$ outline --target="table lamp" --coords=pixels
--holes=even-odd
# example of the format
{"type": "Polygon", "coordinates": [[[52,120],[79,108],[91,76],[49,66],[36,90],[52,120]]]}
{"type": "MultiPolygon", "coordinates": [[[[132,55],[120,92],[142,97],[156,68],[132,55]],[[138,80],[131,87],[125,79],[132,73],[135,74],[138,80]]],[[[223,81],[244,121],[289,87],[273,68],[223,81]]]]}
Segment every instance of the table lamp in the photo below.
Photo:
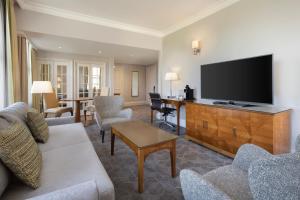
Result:
{"type": "Polygon", "coordinates": [[[169,98],[174,98],[174,96],[172,96],[172,81],[178,80],[178,76],[177,73],[173,72],[168,72],[167,74],[166,72],[165,79],[165,80],[170,81],[170,94],[169,98]]]}
{"type": "Polygon", "coordinates": [[[44,106],[43,103],[44,99],[43,98],[43,94],[52,93],[53,93],[53,89],[50,81],[34,81],[31,89],[31,93],[34,94],[41,94],[41,112],[45,111],[44,110],[44,106]]]}

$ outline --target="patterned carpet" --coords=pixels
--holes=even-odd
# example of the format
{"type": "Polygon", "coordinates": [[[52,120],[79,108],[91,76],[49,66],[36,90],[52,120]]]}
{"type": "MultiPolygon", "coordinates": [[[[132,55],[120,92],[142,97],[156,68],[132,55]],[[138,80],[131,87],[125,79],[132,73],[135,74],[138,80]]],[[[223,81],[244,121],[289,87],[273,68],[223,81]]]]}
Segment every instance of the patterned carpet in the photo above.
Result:
{"type": "MultiPolygon", "coordinates": [[[[91,123],[85,128],[95,148],[98,155],[108,174],[112,180],[115,187],[116,199],[121,200],[147,199],[152,200],[169,200],[183,199],[182,192],[180,186],[179,173],[181,169],[190,168],[202,174],[224,165],[231,164],[232,160],[196,144],[186,140],[181,136],[177,141],[177,161],[176,159],[177,174],[176,178],[171,178],[170,157],[169,152],[165,150],[151,154],[145,161],[144,182],[144,193],[139,194],[137,190],[137,160],[135,154],[121,141],[116,138],[115,147],[115,156],[110,156],[110,133],[106,133],[105,138],[105,143],[102,145],[98,128],[95,123],[91,123]]],[[[133,118],[141,120],[146,122],[150,122],[150,114],[148,106],[134,106],[132,108],[134,112],[133,118]]],[[[172,133],[176,134],[166,127],[164,129],[172,133]]],[[[184,129],[182,128],[180,133],[184,133],[184,129]]]]}

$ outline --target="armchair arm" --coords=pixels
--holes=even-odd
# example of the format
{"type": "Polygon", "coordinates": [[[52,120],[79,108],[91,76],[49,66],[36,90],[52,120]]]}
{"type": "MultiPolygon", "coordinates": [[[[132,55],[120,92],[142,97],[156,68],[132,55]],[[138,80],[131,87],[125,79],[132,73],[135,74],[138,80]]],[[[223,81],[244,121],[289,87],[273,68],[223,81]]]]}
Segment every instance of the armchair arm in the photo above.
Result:
{"type": "Polygon", "coordinates": [[[243,144],[239,149],[232,164],[232,165],[237,167],[243,170],[248,171],[249,168],[251,163],[257,160],[264,159],[266,159],[272,157],[272,154],[271,154],[265,150],[255,145],[251,144],[243,144]]]}
{"type": "Polygon", "coordinates": [[[126,108],[128,109],[124,109],[120,111],[117,115],[119,117],[130,119],[132,118],[132,114],[133,112],[131,108],[126,108]]]}
{"type": "Polygon", "coordinates": [[[47,122],[48,126],[54,126],[58,125],[67,124],[75,123],[74,117],[72,116],[68,116],[70,117],[66,117],[52,118],[45,118],[46,122],[47,122]]]}
{"type": "Polygon", "coordinates": [[[185,200],[209,200],[213,199],[224,200],[230,200],[231,198],[225,193],[217,188],[211,183],[203,178],[202,177],[201,175],[191,170],[185,169],[180,172],[180,177],[181,185],[183,193],[185,200]]]}

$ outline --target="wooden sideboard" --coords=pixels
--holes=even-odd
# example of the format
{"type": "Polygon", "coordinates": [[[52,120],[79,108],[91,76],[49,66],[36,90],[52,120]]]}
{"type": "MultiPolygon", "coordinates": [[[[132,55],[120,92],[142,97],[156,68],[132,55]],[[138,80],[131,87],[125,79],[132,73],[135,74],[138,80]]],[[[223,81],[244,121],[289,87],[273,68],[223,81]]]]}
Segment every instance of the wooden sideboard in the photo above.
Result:
{"type": "Polygon", "coordinates": [[[259,107],[255,108],[237,108],[198,103],[186,103],[186,139],[193,141],[225,155],[230,157],[234,157],[238,149],[242,144],[249,143],[257,145],[274,154],[286,153],[290,151],[290,109],[276,109],[259,107]]]}

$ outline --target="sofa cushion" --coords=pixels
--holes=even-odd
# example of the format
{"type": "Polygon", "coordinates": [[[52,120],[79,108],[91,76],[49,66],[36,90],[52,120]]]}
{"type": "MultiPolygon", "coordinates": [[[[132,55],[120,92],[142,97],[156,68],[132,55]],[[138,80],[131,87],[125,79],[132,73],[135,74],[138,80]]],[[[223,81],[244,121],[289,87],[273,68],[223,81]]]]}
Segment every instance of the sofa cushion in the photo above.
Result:
{"type": "Polygon", "coordinates": [[[49,138],[46,144],[39,144],[39,147],[42,152],[50,151],[51,150],[66,147],[68,146],[86,142],[89,142],[89,139],[82,124],[83,123],[75,123],[71,124],[62,125],[54,126],[50,126],[49,129],[49,138]]]}
{"type": "Polygon", "coordinates": [[[260,200],[271,199],[276,200],[287,199],[292,200],[296,200],[300,199],[300,153],[299,152],[292,154],[288,154],[277,156],[273,156],[273,158],[260,160],[252,163],[249,170],[249,177],[250,187],[253,195],[255,199],[260,200]]]}
{"type": "Polygon", "coordinates": [[[40,113],[33,109],[31,110],[29,110],[27,114],[27,124],[35,140],[39,142],[46,143],[48,139],[49,135],[49,132],[48,125],[44,118],[43,114],[40,113]]]}
{"type": "Polygon", "coordinates": [[[0,160],[0,198],[2,194],[6,188],[9,182],[10,178],[10,174],[8,170],[3,164],[0,160]]]}
{"type": "Polygon", "coordinates": [[[30,187],[35,188],[39,187],[40,183],[40,176],[42,163],[42,159],[40,151],[31,134],[25,126],[17,122],[13,122],[5,129],[0,129],[0,157],[4,164],[21,180],[30,187]]]}
{"type": "Polygon", "coordinates": [[[111,181],[101,163],[91,143],[88,142],[77,144],[55,149],[43,153],[43,168],[41,176],[41,186],[35,190],[28,190],[28,188],[20,184],[9,185],[9,186],[3,195],[3,199],[24,199],[33,197],[69,187],[89,181],[94,180],[96,183],[99,195],[99,199],[114,199],[114,188],[111,181]]]}
{"type": "Polygon", "coordinates": [[[207,180],[213,184],[216,187],[227,194],[231,199],[239,200],[248,200],[253,199],[252,196],[249,185],[248,177],[248,173],[238,168],[231,165],[228,165],[209,172],[202,177],[207,180]]]}
{"type": "Polygon", "coordinates": [[[12,115],[16,117],[20,120],[21,120],[25,123],[26,122],[27,114],[29,108],[27,104],[23,102],[17,102],[3,109],[0,113],[3,115],[7,114],[11,116],[12,115]]]}

